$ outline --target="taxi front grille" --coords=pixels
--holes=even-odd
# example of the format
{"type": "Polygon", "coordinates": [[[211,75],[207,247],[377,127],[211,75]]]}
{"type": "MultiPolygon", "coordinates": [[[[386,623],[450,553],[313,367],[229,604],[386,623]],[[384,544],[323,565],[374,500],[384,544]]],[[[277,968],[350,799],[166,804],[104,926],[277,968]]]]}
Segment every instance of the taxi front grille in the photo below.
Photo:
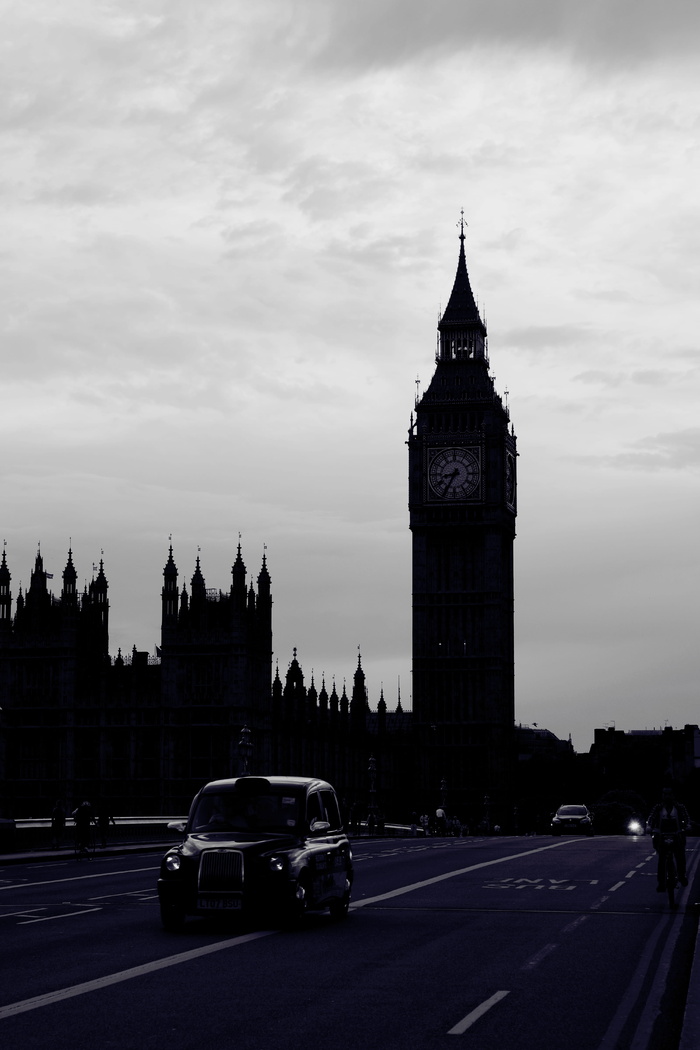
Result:
{"type": "Polygon", "coordinates": [[[223,849],[219,850],[207,850],[202,854],[199,871],[199,889],[205,891],[240,890],[243,886],[243,854],[239,851],[223,849]]]}

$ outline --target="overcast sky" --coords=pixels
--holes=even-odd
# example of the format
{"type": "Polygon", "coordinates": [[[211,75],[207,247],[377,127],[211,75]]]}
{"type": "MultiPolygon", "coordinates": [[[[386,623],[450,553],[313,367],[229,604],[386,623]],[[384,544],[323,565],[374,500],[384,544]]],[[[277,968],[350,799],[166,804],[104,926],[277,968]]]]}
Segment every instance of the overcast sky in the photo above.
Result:
{"type": "Polygon", "coordinates": [[[181,584],[189,584],[199,547],[206,586],[227,589],[240,532],[247,571],[257,578],[265,545],[274,598],[274,650],[283,675],[296,645],[307,678],[351,683],[360,645],[372,708],[383,690],[390,709],[411,702],[411,575],[405,442],[417,387],[426,388],[433,370],[437,318],[452,288],[459,247],[457,223],[464,207],[470,280],[488,324],[491,367],[500,394],[506,391],[519,444],[519,512],[516,545],[516,714],[588,749],[596,726],[638,729],[700,722],[698,615],[700,276],[700,8],[681,0],[353,0],[3,0],[0,79],[2,371],[0,522],[15,596],[28,583],[38,543],[58,594],[70,542],[81,586],[102,554],[110,587],[110,650],[153,649],[160,640],[160,593],[170,534],[181,584]]]}

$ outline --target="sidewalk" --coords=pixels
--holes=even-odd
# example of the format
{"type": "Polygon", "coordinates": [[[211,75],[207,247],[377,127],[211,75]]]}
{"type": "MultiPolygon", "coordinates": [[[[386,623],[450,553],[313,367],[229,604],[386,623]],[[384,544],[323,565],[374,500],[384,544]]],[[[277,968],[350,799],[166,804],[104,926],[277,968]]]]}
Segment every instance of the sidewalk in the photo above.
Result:
{"type": "MultiPolygon", "coordinates": [[[[53,849],[37,849],[24,852],[16,852],[0,854],[0,867],[25,863],[40,862],[44,863],[54,860],[60,860],[81,859],[76,855],[74,847],[53,849]]],[[[160,849],[164,854],[171,843],[159,841],[147,843],[143,842],[133,843],[109,843],[105,848],[97,847],[89,859],[97,859],[102,856],[145,853],[160,849]]],[[[174,839],[171,844],[176,844],[178,840],[174,839]]]]}
{"type": "MultiPolygon", "coordinates": [[[[113,855],[148,852],[160,850],[165,853],[169,846],[177,844],[180,839],[176,832],[170,832],[164,824],[149,825],[124,823],[109,827],[105,848],[100,846],[99,831],[96,839],[95,858],[105,855],[113,855]]],[[[0,866],[57,860],[77,859],[74,843],[74,829],[71,825],[64,833],[62,845],[56,849],[50,845],[51,827],[32,829],[33,834],[22,834],[24,829],[18,829],[12,848],[0,848],[0,866]]]]}

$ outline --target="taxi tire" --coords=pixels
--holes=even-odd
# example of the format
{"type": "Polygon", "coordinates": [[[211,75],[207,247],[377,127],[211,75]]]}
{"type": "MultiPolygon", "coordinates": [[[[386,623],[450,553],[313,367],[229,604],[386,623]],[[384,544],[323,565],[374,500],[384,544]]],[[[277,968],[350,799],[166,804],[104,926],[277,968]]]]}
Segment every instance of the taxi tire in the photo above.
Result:
{"type": "Polygon", "coordinates": [[[183,910],[173,905],[167,905],[161,904],[160,909],[162,928],[168,932],[179,932],[183,929],[185,922],[185,914],[183,910]]]}
{"type": "Polygon", "coordinates": [[[332,919],[338,921],[346,918],[349,912],[350,896],[349,891],[340,898],[332,900],[329,905],[329,912],[332,919]]]}
{"type": "Polygon", "coordinates": [[[306,914],[308,906],[308,892],[306,881],[302,875],[295,881],[291,902],[286,905],[283,917],[283,924],[289,928],[295,928],[301,924],[306,914]]]}

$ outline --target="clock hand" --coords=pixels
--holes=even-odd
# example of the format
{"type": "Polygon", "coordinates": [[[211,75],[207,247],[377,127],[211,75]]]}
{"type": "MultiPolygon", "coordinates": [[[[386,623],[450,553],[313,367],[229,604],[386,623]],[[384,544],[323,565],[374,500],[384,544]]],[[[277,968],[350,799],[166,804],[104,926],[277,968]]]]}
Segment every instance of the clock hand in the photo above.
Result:
{"type": "Polygon", "coordinates": [[[451,474],[443,473],[443,480],[447,480],[447,483],[443,491],[446,493],[449,489],[459,472],[457,468],[454,468],[451,474]]]}

